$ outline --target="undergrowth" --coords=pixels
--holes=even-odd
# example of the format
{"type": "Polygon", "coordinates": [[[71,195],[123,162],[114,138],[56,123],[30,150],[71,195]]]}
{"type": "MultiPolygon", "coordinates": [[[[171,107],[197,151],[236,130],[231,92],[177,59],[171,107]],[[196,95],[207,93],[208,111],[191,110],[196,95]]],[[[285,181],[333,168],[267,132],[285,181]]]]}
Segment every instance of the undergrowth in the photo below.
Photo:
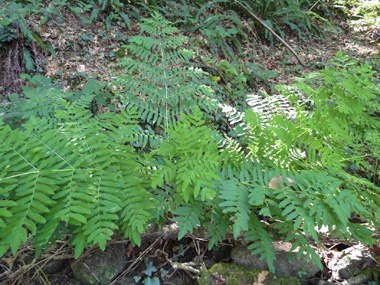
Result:
{"type": "MultiPolygon", "coordinates": [[[[123,110],[98,114],[91,113],[91,105],[104,85],[91,82],[86,92],[67,93],[54,87],[49,80],[24,89],[27,100],[12,97],[14,104],[3,112],[18,112],[21,120],[15,125],[1,117],[0,135],[3,139],[0,143],[0,255],[16,254],[21,245],[30,242],[36,249],[37,256],[50,244],[67,236],[77,259],[88,246],[98,245],[102,250],[116,233],[130,239],[133,244],[141,245],[141,235],[150,227],[161,225],[171,218],[180,226],[179,239],[199,228],[205,229],[210,249],[224,239],[229,232],[248,242],[253,254],[259,254],[274,272],[275,254],[267,227],[268,223],[287,235],[286,241],[293,243],[292,249],[300,247],[298,258],[303,253],[322,269],[322,263],[308,241],[308,237],[318,242],[318,229],[324,226],[343,239],[356,240],[368,245],[373,245],[372,234],[380,216],[379,186],[349,170],[351,166],[370,167],[370,158],[379,159],[379,87],[373,82],[377,75],[368,64],[360,64],[339,53],[329,67],[313,75],[312,81],[302,80],[290,87],[282,87],[285,96],[295,110],[291,118],[286,112],[264,113],[266,100],[249,99],[256,109],[237,112],[240,124],[235,129],[235,136],[223,136],[214,129],[209,119],[215,104],[203,78],[205,72],[191,68],[192,52],[180,49],[187,38],[176,35],[172,24],[157,14],[140,24],[143,35],[134,37],[126,47],[130,56],[121,63],[125,72],[112,83],[120,88],[112,101],[120,102],[123,110]],[[142,151],[137,136],[148,127],[157,131],[144,133],[147,137],[159,134],[161,139],[148,151],[142,151]],[[350,219],[354,212],[367,224],[353,223],[350,219]]],[[[377,176],[378,169],[373,169],[373,175],[377,176]]]]}

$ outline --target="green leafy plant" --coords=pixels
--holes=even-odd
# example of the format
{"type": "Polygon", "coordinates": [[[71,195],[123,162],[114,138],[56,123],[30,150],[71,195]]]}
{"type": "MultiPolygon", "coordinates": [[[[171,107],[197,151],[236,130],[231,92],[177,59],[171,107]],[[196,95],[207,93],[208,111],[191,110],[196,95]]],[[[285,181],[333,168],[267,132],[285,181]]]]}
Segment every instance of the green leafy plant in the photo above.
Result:
{"type": "Polygon", "coordinates": [[[167,128],[180,119],[182,115],[190,113],[197,106],[206,111],[210,112],[216,109],[216,104],[213,99],[212,90],[207,86],[199,83],[206,74],[201,70],[188,65],[193,56],[193,52],[182,48],[183,43],[188,39],[184,36],[176,35],[178,30],[174,27],[159,14],[154,14],[151,19],[144,20],[144,23],[140,24],[141,32],[146,32],[150,36],[136,36],[131,39],[129,45],[124,46],[131,55],[118,63],[123,69],[123,74],[117,77],[115,83],[119,88],[119,97],[124,109],[135,108],[143,122],[152,128],[162,125],[167,128]]]}
{"type": "Polygon", "coordinates": [[[244,113],[225,107],[232,121],[239,126],[235,140],[240,141],[241,146],[248,146],[249,152],[244,152],[244,148],[234,147],[241,155],[234,155],[229,145],[227,149],[233,161],[244,161],[240,157],[252,158],[260,163],[248,166],[226,169],[225,179],[220,174],[222,187],[227,187],[215,197],[235,197],[235,203],[230,200],[224,204],[229,206],[228,210],[234,213],[234,222],[235,236],[242,230],[247,230],[246,239],[257,241],[249,247],[254,249],[253,253],[262,253],[270,264],[274,256],[272,251],[268,250],[270,242],[265,229],[255,220],[258,215],[265,216],[271,221],[282,221],[274,226],[284,233],[289,233],[287,241],[292,241],[294,246],[299,245],[313,261],[317,263],[317,257],[307,243],[303,235],[310,235],[318,242],[318,237],[315,228],[319,229],[323,225],[328,226],[331,232],[333,224],[341,238],[360,240],[369,245],[373,243],[369,229],[348,221],[353,211],[374,226],[378,226],[377,218],[380,213],[380,205],[376,196],[380,188],[366,178],[346,170],[350,164],[367,165],[367,159],[378,156],[378,140],[370,135],[379,128],[378,103],[380,95],[378,86],[374,83],[377,77],[368,64],[359,65],[339,52],[331,66],[312,76],[309,81],[301,81],[291,88],[283,87],[290,99],[302,103],[298,106],[284,105],[280,98],[268,101],[259,96],[248,97],[247,103],[253,109],[244,113]],[[279,184],[274,190],[270,182],[273,177],[277,177],[279,184]],[[311,98],[298,97],[300,89],[311,98]],[[247,218],[252,212],[258,205],[258,212],[252,217],[247,218]],[[289,178],[296,183],[290,185],[284,182],[289,178]],[[262,188],[255,188],[253,181],[257,181],[262,188]],[[227,177],[232,180],[230,185],[226,181],[227,177]],[[257,233],[262,227],[262,234],[257,233]],[[257,169],[253,174],[251,169],[257,169]],[[287,111],[282,114],[281,109],[287,111]],[[248,195],[251,199],[244,198],[248,195]]]}
{"type": "MultiPolygon", "coordinates": [[[[340,52],[329,67],[315,75],[312,82],[300,81],[295,86],[282,88],[289,99],[278,97],[249,96],[246,103],[252,110],[240,111],[232,110],[229,115],[239,126],[233,139],[228,137],[220,143],[221,136],[208,125],[207,113],[213,106],[210,88],[201,84],[205,73],[186,67],[193,54],[181,48],[186,38],[176,35],[177,30],[156,13],[151,20],[146,20],[140,25],[143,33],[150,36],[135,36],[126,47],[128,58],[121,62],[124,74],[116,78],[117,93],[124,107],[120,111],[94,115],[90,110],[92,101],[97,98],[103,85],[90,80],[82,92],[66,93],[54,86],[48,79],[40,77],[29,78],[35,87],[24,88],[26,99],[13,98],[13,109],[30,117],[13,130],[5,119],[0,121],[0,204],[0,255],[16,254],[21,244],[29,242],[35,246],[37,256],[51,243],[68,236],[77,259],[87,247],[97,244],[102,250],[116,232],[140,246],[142,233],[150,226],[160,225],[170,218],[179,224],[179,239],[201,227],[205,229],[210,249],[225,238],[228,232],[249,242],[249,248],[267,262],[272,272],[275,258],[271,236],[267,228],[269,224],[286,237],[293,249],[300,248],[298,258],[305,252],[308,259],[322,267],[318,256],[308,242],[308,236],[318,242],[318,229],[325,225],[342,239],[357,240],[369,245],[373,243],[371,227],[379,227],[380,207],[378,196],[380,188],[367,179],[345,170],[350,163],[365,164],[364,148],[378,157],[378,136],[373,135],[379,128],[378,109],[379,89],[374,80],[377,76],[368,64],[358,65],[340,52]],[[148,125],[165,133],[156,149],[145,153],[132,147],[140,133],[148,125]],[[358,224],[350,221],[351,213],[357,213],[366,224],[358,224]],[[294,98],[302,92],[311,98],[307,101],[294,98]],[[292,117],[287,109],[295,101],[301,103],[292,107],[292,117]]],[[[146,274],[151,282],[153,269],[151,265],[146,274]]]]}
{"type": "MultiPolygon", "coordinates": [[[[309,95],[313,112],[313,120],[306,121],[307,126],[316,134],[320,137],[325,139],[325,144],[336,150],[342,145],[350,148],[340,154],[346,158],[341,161],[344,161],[364,165],[362,149],[367,144],[372,145],[376,145],[367,140],[371,137],[375,140],[377,139],[369,134],[378,129],[380,122],[378,117],[379,111],[378,105],[380,90],[378,86],[375,82],[377,76],[368,63],[358,65],[357,61],[350,60],[350,56],[344,56],[341,50],[334,58],[335,62],[331,62],[331,66],[324,69],[320,72],[310,74],[305,80],[301,80],[292,87],[309,95]]],[[[372,153],[378,153],[374,149],[372,153]]]]}
{"type": "Polygon", "coordinates": [[[178,1],[164,1],[160,4],[159,11],[175,24],[183,25],[184,29],[190,29],[197,25],[198,22],[196,18],[197,9],[191,2],[190,4],[185,0],[178,1]]]}
{"type": "Polygon", "coordinates": [[[227,58],[233,58],[237,53],[241,53],[241,40],[247,40],[247,35],[244,30],[244,26],[239,16],[229,5],[221,6],[229,1],[222,1],[215,1],[207,2],[199,8],[197,15],[198,25],[193,28],[193,31],[199,30],[202,34],[210,49],[210,52],[215,55],[222,55],[227,58]],[[215,11],[221,11],[221,13],[215,13],[215,11]]]}
{"type": "MultiPolygon", "coordinates": [[[[83,23],[90,23],[94,20],[96,20],[99,18],[105,19],[106,26],[108,31],[110,30],[112,22],[115,22],[124,28],[126,27],[131,28],[130,18],[123,10],[126,4],[119,0],[85,0],[81,1],[75,1],[75,5],[70,4],[69,7],[71,11],[75,14],[81,19],[83,23]],[[85,14],[87,12],[89,16],[85,14]]],[[[132,13],[135,17],[139,19],[138,14],[132,13]]]]}
{"type": "MultiPolygon", "coordinates": [[[[144,261],[146,268],[144,272],[144,273],[146,276],[143,280],[143,284],[148,285],[159,285],[160,283],[160,281],[158,277],[152,277],[153,273],[159,271],[148,258],[144,258],[144,261]]],[[[134,280],[135,282],[139,282],[142,278],[141,276],[134,276],[134,280]]],[[[160,269],[161,276],[162,274],[166,272],[164,269],[160,269]]]]}
{"type": "MultiPolygon", "coordinates": [[[[205,11],[218,11],[218,14],[211,13],[208,18],[202,20],[202,25],[216,24],[220,20],[228,20],[235,25],[234,29],[244,40],[245,34],[242,28],[240,17],[245,16],[247,11],[242,10],[242,6],[246,7],[248,10],[258,14],[263,19],[262,21],[270,28],[274,30],[282,36],[285,34],[282,31],[285,26],[296,32],[301,40],[310,32],[314,34],[320,33],[320,29],[310,20],[312,17],[326,22],[327,20],[323,18],[315,12],[309,11],[305,11],[302,7],[309,8],[313,5],[308,1],[283,0],[279,1],[256,1],[250,0],[236,1],[216,0],[208,2],[201,7],[198,13],[199,16],[205,11]]],[[[273,44],[273,34],[266,29],[262,30],[261,26],[257,26],[257,31],[267,39],[269,39],[273,44]]],[[[226,43],[216,43],[221,47],[228,44],[226,43]]]]}
{"type": "Polygon", "coordinates": [[[34,1],[25,5],[11,1],[0,1],[0,28],[0,49],[5,50],[7,56],[1,58],[8,63],[0,69],[0,76],[2,79],[2,83],[6,88],[5,90],[6,100],[8,95],[14,92],[20,92],[22,87],[20,77],[22,73],[29,72],[34,72],[41,70],[36,59],[41,51],[46,54],[50,53],[54,56],[54,50],[51,42],[44,42],[39,35],[40,29],[32,27],[27,19],[37,16],[41,17],[41,28],[53,14],[59,21],[62,16],[58,13],[60,6],[64,5],[66,1],[53,0],[49,7],[44,7],[41,1],[34,1]]]}
{"type": "Polygon", "coordinates": [[[1,135],[8,138],[1,145],[3,161],[1,166],[2,170],[0,181],[2,198],[1,203],[1,256],[5,253],[10,245],[14,254],[22,241],[26,242],[28,230],[32,233],[36,245],[43,246],[56,235],[60,228],[70,225],[70,231],[73,235],[70,243],[76,247],[77,258],[87,245],[98,243],[102,249],[113,234],[113,230],[119,228],[136,243],[140,242],[139,236],[147,226],[147,222],[152,216],[148,213],[153,207],[142,184],[136,181],[144,182],[142,168],[132,147],[124,145],[129,140],[128,135],[134,123],[132,114],[123,113],[117,116],[107,113],[89,121],[91,114],[82,107],[62,101],[62,109],[58,110],[56,116],[61,122],[60,128],[55,128],[54,125],[46,124],[46,120],[31,117],[22,134],[23,140],[18,139],[22,130],[12,130],[7,126],[2,126],[1,135]],[[104,133],[105,128],[113,130],[104,133]],[[116,165],[116,161],[124,163],[116,165]],[[105,154],[108,160],[104,160],[105,154]],[[118,128],[112,126],[117,124],[118,128]]]}

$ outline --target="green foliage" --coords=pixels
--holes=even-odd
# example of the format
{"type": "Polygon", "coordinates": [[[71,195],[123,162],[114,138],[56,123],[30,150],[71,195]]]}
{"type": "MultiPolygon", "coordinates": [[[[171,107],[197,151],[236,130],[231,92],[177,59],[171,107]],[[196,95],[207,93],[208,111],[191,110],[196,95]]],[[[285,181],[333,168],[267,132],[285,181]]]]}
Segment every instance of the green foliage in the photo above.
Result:
{"type": "MultiPolygon", "coordinates": [[[[249,248],[267,262],[272,272],[275,255],[267,225],[271,224],[297,248],[316,264],[323,266],[306,238],[311,238],[318,242],[317,230],[324,226],[342,238],[356,240],[369,245],[373,244],[371,227],[379,226],[380,206],[378,195],[380,188],[367,179],[346,170],[353,163],[361,166],[367,163],[364,150],[374,157],[379,155],[378,116],[379,89],[374,80],[378,75],[366,64],[360,65],[339,53],[329,67],[314,75],[312,81],[304,80],[291,87],[282,88],[289,99],[278,97],[248,96],[247,103],[251,110],[239,112],[231,107],[227,113],[231,124],[238,124],[234,131],[236,135],[219,142],[221,135],[212,130],[206,118],[215,105],[210,88],[202,84],[205,73],[188,66],[194,54],[182,48],[187,38],[177,34],[178,30],[158,14],[140,24],[142,35],[136,36],[125,46],[128,57],[121,61],[124,74],[115,78],[119,100],[123,103],[122,111],[93,115],[92,108],[95,101],[106,105],[111,98],[105,97],[103,84],[90,79],[81,91],[65,92],[42,76],[26,77],[33,86],[25,87],[23,96],[13,95],[7,114],[19,114],[21,120],[18,126],[3,118],[0,123],[0,206],[0,255],[16,251],[30,239],[39,254],[48,244],[68,235],[77,259],[86,247],[98,244],[102,250],[116,232],[140,246],[141,236],[148,227],[163,223],[170,217],[179,224],[179,239],[201,227],[206,230],[210,249],[223,240],[229,232],[249,242],[249,248]],[[132,146],[154,145],[155,137],[161,140],[150,153],[145,153],[132,146]],[[349,218],[355,212],[370,225],[352,223],[349,218]],[[302,92],[310,97],[308,103],[295,97],[302,92]],[[302,102],[291,108],[290,102],[302,102]]],[[[223,71],[227,82],[243,76],[237,68],[233,70],[227,60],[217,64],[223,71]]],[[[152,270],[147,268],[148,278],[152,270]]]]}
{"type": "MultiPolygon", "coordinates": [[[[302,39],[307,36],[307,32],[316,33],[320,33],[320,29],[310,21],[311,16],[324,20],[326,20],[316,13],[309,13],[309,8],[316,2],[308,1],[283,0],[257,1],[248,0],[244,1],[240,1],[252,10],[256,12],[259,11],[259,15],[264,19],[266,24],[272,28],[282,36],[283,36],[282,27],[286,26],[298,34],[298,38],[302,39]]],[[[265,32],[265,38],[272,40],[273,35],[266,31],[265,32]]]]}
{"type": "MultiPolygon", "coordinates": [[[[282,232],[289,234],[287,240],[293,242],[293,248],[300,246],[314,263],[319,263],[318,257],[308,244],[304,236],[310,236],[318,242],[318,237],[315,228],[320,229],[324,224],[333,232],[333,226],[341,238],[359,240],[368,244],[373,243],[369,229],[349,221],[350,215],[354,212],[374,226],[378,224],[376,216],[380,215],[380,205],[376,196],[379,190],[377,186],[366,179],[346,170],[349,165],[368,165],[367,157],[378,157],[378,138],[372,135],[379,129],[378,109],[379,89],[375,82],[377,75],[367,63],[359,65],[340,52],[330,66],[306,80],[300,81],[291,88],[283,87],[290,99],[302,102],[295,109],[283,104],[280,98],[276,98],[271,102],[258,96],[249,96],[247,100],[252,109],[244,114],[233,109],[223,108],[231,118],[231,122],[239,125],[235,130],[238,134],[235,138],[244,146],[248,146],[249,152],[239,154],[259,162],[247,167],[245,162],[234,168],[227,168],[227,174],[221,180],[221,193],[217,197],[229,199],[219,205],[226,208],[224,212],[234,211],[234,222],[235,236],[242,230],[248,229],[245,235],[248,240],[258,240],[249,247],[254,249],[254,253],[260,253],[271,263],[274,254],[267,250],[270,242],[264,227],[261,234],[257,233],[261,228],[254,219],[259,215],[266,216],[271,220],[283,221],[275,226],[282,232]],[[271,189],[269,181],[278,175],[282,176],[285,182],[289,176],[295,183],[291,187],[282,182],[280,188],[271,189]],[[297,97],[301,90],[309,96],[306,108],[306,100],[297,97]],[[254,215],[249,220],[241,211],[254,215]],[[270,104],[278,105],[274,115],[270,104]],[[248,210],[244,197],[248,194],[249,198],[248,210]],[[280,114],[281,109],[290,110],[280,114]],[[251,228],[250,223],[256,223],[251,228]]],[[[236,156],[230,153],[232,160],[236,161],[236,156]]]]}
{"type": "Polygon", "coordinates": [[[244,30],[243,24],[238,14],[233,9],[224,9],[217,4],[222,4],[229,1],[212,1],[207,3],[200,8],[197,14],[198,24],[193,30],[199,29],[205,39],[206,40],[212,54],[221,56],[222,55],[227,58],[233,58],[237,53],[241,53],[241,41],[248,38],[244,30]],[[219,10],[224,12],[216,14],[212,11],[217,11],[219,10]]]}
{"type": "MultiPolygon", "coordinates": [[[[200,26],[200,30],[211,44],[211,47],[215,46],[222,50],[225,56],[234,56],[233,48],[240,50],[240,42],[237,37],[238,35],[242,40],[246,39],[246,30],[251,29],[242,25],[241,18],[246,16],[247,11],[242,10],[241,6],[236,4],[237,1],[246,7],[255,14],[262,18],[267,25],[278,33],[283,36],[282,30],[285,26],[297,33],[299,38],[302,39],[307,35],[307,32],[316,33],[320,33],[320,29],[309,20],[313,17],[322,21],[322,23],[328,21],[315,12],[306,12],[303,7],[308,9],[313,4],[308,1],[283,0],[279,1],[258,1],[248,0],[236,1],[216,0],[205,3],[199,10],[198,15],[200,26]],[[230,26],[228,27],[224,26],[227,21],[230,26]],[[207,13],[204,12],[211,11],[207,13]]],[[[273,43],[273,35],[259,24],[256,28],[267,39],[273,43]]],[[[213,53],[215,53],[215,47],[213,53]]]]}
{"type": "Polygon", "coordinates": [[[197,11],[196,7],[190,4],[185,0],[178,1],[162,1],[165,3],[160,3],[159,9],[161,13],[171,20],[175,24],[183,25],[185,29],[191,29],[196,26],[198,22],[196,18],[197,11]]]}
{"type": "Polygon", "coordinates": [[[21,29],[23,35],[30,40],[34,40],[31,32],[28,28],[25,23],[25,17],[31,12],[29,8],[24,8],[21,4],[12,2],[12,4],[6,3],[0,3],[1,7],[5,7],[0,11],[0,42],[9,42],[14,39],[18,38],[18,29],[21,29]]]}
{"type": "Polygon", "coordinates": [[[62,20],[62,17],[59,12],[59,8],[66,4],[66,0],[52,0],[48,8],[44,8],[42,0],[37,0],[30,3],[23,5],[14,1],[0,1],[0,7],[3,7],[0,11],[0,42],[10,42],[14,39],[18,39],[20,35],[21,35],[30,41],[34,40],[36,36],[33,31],[28,25],[26,20],[28,17],[32,17],[36,15],[40,16],[42,20],[41,24],[46,23],[53,14],[57,20],[62,20]]]}
{"type": "Polygon", "coordinates": [[[205,126],[202,118],[202,114],[197,107],[193,114],[186,116],[180,122],[176,122],[168,128],[168,138],[160,147],[157,153],[165,158],[165,167],[167,171],[165,175],[165,179],[166,183],[171,184],[175,183],[177,187],[177,191],[187,203],[191,197],[195,198],[201,195],[201,200],[212,199],[215,194],[213,190],[214,184],[210,181],[220,179],[217,175],[216,170],[221,161],[217,144],[214,140],[210,129],[205,126]],[[202,164],[198,163],[202,160],[202,164]]]}
{"type": "Polygon", "coordinates": [[[116,78],[116,84],[120,89],[120,100],[126,109],[136,108],[141,119],[153,128],[162,125],[167,128],[180,119],[183,114],[188,114],[197,106],[209,112],[215,109],[216,105],[212,98],[212,89],[199,83],[206,74],[202,71],[187,65],[193,56],[193,52],[182,48],[188,37],[176,35],[178,30],[174,27],[159,14],[154,14],[151,19],[144,20],[144,23],[140,24],[141,32],[145,32],[151,36],[135,36],[130,40],[130,44],[125,46],[131,55],[118,63],[123,69],[124,73],[116,78]]]}
{"type": "Polygon", "coordinates": [[[362,159],[364,157],[360,150],[367,144],[372,145],[370,137],[377,140],[369,134],[379,128],[380,121],[378,117],[379,111],[378,105],[379,101],[380,90],[378,86],[374,81],[377,77],[377,73],[372,70],[371,66],[367,63],[359,65],[357,61],[352,61],[340,51],[336,56],[334,61],[331,66],[326,68],[320,72],[311,74],[305,80],[301,80],[292,87],[309,95],[312,103],[313,116],[312,120],[300,118],[300,122],[304,121],[307,126],[315,137],[324,139],[324,144],[329,146],[334,150],[337,155],[337,149],[344,147],[349,148],[338,152],[342,157],[342,161],[349,161],[353,163],[365,165],[366,164],[362,159]]]}
{"type": "Polygon", "coordinates": [[[23,79],[28,79],[28,86],[24,86],[22,96],[18,96],[18,94],[10,94],[10,104],[6,105],[0,107],[0,111],[6,112],[4,119],[12,128],[18,126],[20,122],[26,121],[31,116],[48,119],[50,121],[57,121],[55,117],[56,112],[61,109],[62,99],[67,100],[71,102],[75,102],[79,105],[87,108],[94,112],[94,105],[112,106],[106,101],[110,99],[110,94],[104,91],[105,83],[99,82],[90,78],[80,91],[72,92],[63,91],[62,87],[58,87],[49,79],[38,74],[32,77],[28,75],[22,75],[23,79]]]}
{"type": "Polygon", "coordinates": [[[217,93],[220,93],[222,98],[224,102],[231,104],[235,104],[244,103],[245,94],[246,94],[249,87],[247,83],[247,78],[249,77],[248,72],[243,72],[244,65],[234,61],[230,63],[229,61],[225,60],[218,61],[213,58],[205,58],[203,65],[210,69],[210,73],[214,76],[208,78],[214,82],[212,82],[213,86],[217,93]]]}
{"type": "MultiPolygon", "coordinates": [[[[106,26],[108,31],[109,31],[113,22],[117,23],[119,25],[124,28],[126,27],[131,28],[130,17],[124,12],[125,2],[118,0],[84,0],[80,1],[75,1],[75,5],[68,5],[71,11],[75,14],[81,19],[83,23],[92,23],[93,20],[97,20],[99,18],[105,19],[106,26]],[[85,15],[85,13],[91,14],[89,16],[85,15]]],[[[134,13],[133,14],[136,18],[140,17],[134,13]]]]}

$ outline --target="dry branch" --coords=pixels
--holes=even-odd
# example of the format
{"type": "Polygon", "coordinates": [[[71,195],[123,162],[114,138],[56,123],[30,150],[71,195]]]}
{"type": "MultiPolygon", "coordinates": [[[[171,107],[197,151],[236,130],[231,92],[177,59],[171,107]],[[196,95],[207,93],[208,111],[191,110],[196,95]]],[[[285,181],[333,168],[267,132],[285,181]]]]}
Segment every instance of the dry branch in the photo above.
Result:
{"type": "Polygon", "coordinates": [[[284,44],[286,48],[287,48],[294,54],[298,61],[302,66],[306,66],[298,55],[290,45],[286,43],[286,41],[281,38],[275,31],[262,21],[259,17],[254,14],[244,5],[238,1],[236,0],[234,0],[234,2],[244,9],[256,20],[261,24],[270,32],[284,44]]]}

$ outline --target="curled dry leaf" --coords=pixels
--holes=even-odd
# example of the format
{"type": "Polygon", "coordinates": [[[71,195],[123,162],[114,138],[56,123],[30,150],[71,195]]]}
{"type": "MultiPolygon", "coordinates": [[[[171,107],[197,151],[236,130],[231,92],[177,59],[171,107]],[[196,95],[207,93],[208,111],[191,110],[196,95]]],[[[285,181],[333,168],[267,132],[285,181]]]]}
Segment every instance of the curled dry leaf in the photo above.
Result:
{"type": "Polygon", "coordinates": [[[45,68],[46,71],[45,74],[46,77],[51,77],[56,75],[56,73],[59,69],[59,68],[58,64],[54,62],[50,62],[45,68]]]}
{"type": "Polygon", "coordinates": [[[269,185],[270,188],[279,189],[281,189],[282,188],[279,181],[281,181],[284,186],[288,185],[292,185],[297,182],[295,182],[295,181],[287,177],[286,176],[287,182],[285,182],[284,178],[282,176],[278,175],[279,176],[275,176],[270,180],[269,185]]]}
{"type": "Polygon", "coordinates": [[[264,282],[266,278],[269,273],[268,271],[263,271],[258,274],[258,279],[257,281],[252,284],[254,285],[264,285],[264,283],[262,282],[264,282]]]}

